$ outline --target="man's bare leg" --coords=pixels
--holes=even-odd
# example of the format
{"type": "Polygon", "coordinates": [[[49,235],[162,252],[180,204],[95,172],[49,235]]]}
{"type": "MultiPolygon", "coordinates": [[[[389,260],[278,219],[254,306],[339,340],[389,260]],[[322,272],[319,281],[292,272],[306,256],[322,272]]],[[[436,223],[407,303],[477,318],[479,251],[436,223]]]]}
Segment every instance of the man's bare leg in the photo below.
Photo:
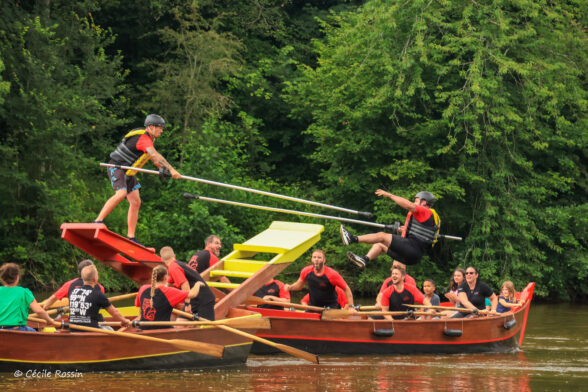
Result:
{"type": "Polygon", "coordinates": [[[377,232],[379,233],[374,233],[363,235],[357,236],[358,241],[359,243],[376,244],[380,243],[386,246],[386,248],[390,246],[392,239],[392,234],[387,233],[383,232],[377,232]]]}
{"type": "Polygon", "coordinates": [[[107,201],[100,212],[98,216],[95,220],[100,222],[104,220],[115,207],[123,200],[127,197],[127,193],[126,189],[121,189],[116,191],[114,195],[110,198],[107,201]]]}
{"type": "Polygon", "coordinates": [[[133,191],[127,195],[127,199],[129,202],[129,207],[127,221],[128,226],[127,237],[130,238],[135,238],[135,232],[138,219],[139,210],[141,205],[141,201],[139,191],[138,189],[133,191]]]}

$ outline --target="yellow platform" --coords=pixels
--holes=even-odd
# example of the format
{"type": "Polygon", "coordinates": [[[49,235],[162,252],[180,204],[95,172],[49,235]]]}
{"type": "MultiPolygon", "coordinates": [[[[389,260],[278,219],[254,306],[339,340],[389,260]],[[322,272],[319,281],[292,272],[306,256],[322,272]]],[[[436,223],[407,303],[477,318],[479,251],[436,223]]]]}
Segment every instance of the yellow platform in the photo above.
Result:
{"type": "Polygon", "coordinates": [[[232,290],[215,305],[215,313],[217,318],[224,318],[230,308],[239,305],[267,282],[307,251],[320,240],[320,236],[324,229],[324,225],[277,221],[273,221],[269,228],[241,244],[234,244],[234,250],[202,274],[209,286],[232,290]],[[221,276],[230,277],[231,283],[224,283],[216,281],[221,276]],[[234,279],[244,281],[235,284],[234,279]]]}
{"type": "MultiPolygon", "coordinates": [[[[268,229],[241,244],[234,244],[234,251],[221,259],[223,267],[210,270],[208,276],[212,278],[220,276],[243,278],[250,278],[258,271],[269,264],[291,263],[309,249],[320,240],[320,235],[324,230],[324,225],[310,224],[278,221],[274,221],[268,229]],[[269,260],[257,260],[252,258],[261,253],[275,255],[269,260]]],[[[222,288],[237,288],[240,284],[209,281],[210,286],[222,288]]]]}

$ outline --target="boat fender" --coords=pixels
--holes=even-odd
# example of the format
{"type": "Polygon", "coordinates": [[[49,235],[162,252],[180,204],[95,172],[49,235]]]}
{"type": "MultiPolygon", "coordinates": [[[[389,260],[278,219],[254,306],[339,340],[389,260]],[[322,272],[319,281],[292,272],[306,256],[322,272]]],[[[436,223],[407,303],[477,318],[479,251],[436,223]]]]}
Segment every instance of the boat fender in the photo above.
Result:
{"type": "Polygon", "coordinates": [[[463,333],[463,331],[462,330],[452,329],[445,329],[444,332],[445,335],[451,337],[461,337],[463,333]]]}
{"type": "Polygon", "coordinates": [[[504,328],[505,330],[509,330],[510,329],[516,325],[516,319],[512,319],[504,323],[504,328]]]}
{"type": "Polygon", "coordinates": [[[375,336],[386,337],[391,337],[394,335],[395,331],[394,329],[375,329],[374,328],[373,333],[375,336]]]}

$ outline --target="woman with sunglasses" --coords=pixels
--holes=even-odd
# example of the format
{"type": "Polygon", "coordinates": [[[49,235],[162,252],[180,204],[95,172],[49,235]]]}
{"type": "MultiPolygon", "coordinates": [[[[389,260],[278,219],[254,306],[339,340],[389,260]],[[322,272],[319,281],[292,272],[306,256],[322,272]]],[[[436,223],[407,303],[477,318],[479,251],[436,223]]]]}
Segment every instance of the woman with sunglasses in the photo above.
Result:
{"type": "MultiPolygon", "coordinates": [[[[498,300],[492,289],[485,283],[479,280],[479,274],[477,269],[472,266],[466,267],[465,278],[465,282],[460,285],[458,289],[458,299],[463,307],[474,311],[474,314],[478,313],[478,310],[485,310],[485,299],[489,298],[491,302],[491,311],[495,312],[497,306],[498,300]]],[[[463,317],[469,314],[460,312],[462,316],[456,315],[453,317],[463,317]]]]}

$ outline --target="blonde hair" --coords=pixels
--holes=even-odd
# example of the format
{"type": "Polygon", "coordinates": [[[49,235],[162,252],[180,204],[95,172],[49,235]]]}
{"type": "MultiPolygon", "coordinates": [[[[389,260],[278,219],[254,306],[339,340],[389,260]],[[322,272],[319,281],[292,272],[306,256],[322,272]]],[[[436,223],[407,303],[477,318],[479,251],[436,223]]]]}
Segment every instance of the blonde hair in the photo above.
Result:
{"type": "Polygon", "coordinates": [[[166,267],[162,265],[157,265],[159,266],[154,267],[152,271],[151,287],[150,292],[150,305],[152,308],[153,304],[153,298],[155,294],[156,284],[157,283],[163,281],[165,276],[168,274],[166,267]]]}
{"type": "Polygon", "coordinates": [[[507,299],[512,302],[516,299],[515,296],[515,289],[514,284],[510,281],[506,281],[502,284],[501,288],[501,292],[505,287],[508,290],[509,294],[507,299]]]}
{"type": "Polygon", "coordinates": [[[98,274],[98,272],[96,266],[92,264],[87,266],[82,269],[81,273],[81,277],[84,283],[93,281],[97,278],[98,274]]]}
{"type": "Polygon", "coordinates": [[[175,258],[175,254],[173,250],[170,246],[166,246],[162,248],[161,247],[160,254],[161,258],[165,261],[169,261],[175,258]]]}

